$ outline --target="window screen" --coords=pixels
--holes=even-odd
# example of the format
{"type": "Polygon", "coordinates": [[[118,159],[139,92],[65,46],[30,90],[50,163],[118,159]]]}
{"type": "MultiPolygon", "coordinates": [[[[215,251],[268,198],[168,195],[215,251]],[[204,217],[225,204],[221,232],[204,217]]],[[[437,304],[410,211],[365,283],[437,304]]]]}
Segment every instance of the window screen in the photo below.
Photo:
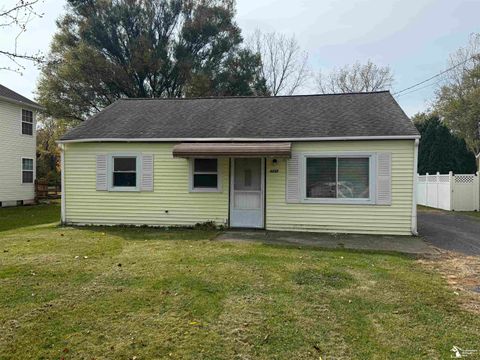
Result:
{"type": "Polygon", "coordinates": [[[136,170],[137,166],[137,157],[113,157],[113,187],[137,187],[137,174],[136,170]]]}
{"type": "Polygon", "coordinates": [[[215,189],[218,188],[218,159],[194,159],[193,184],[193,188],[211,188],[215,189]]]}
{"type": "Polygon", "coordinates": [[[370,195],[369,183],[370,183],[369,165],[370,159],[367,157],[308,157],[306,160],[306,198],[332,198],[355,199],[368,199],[370,195]]]}
{"type": "Polygon", "coordinates": [[[22,159],[22,183],[33,183],[33,175],[34,171],[33,170],[33,159],[22,159]]]}

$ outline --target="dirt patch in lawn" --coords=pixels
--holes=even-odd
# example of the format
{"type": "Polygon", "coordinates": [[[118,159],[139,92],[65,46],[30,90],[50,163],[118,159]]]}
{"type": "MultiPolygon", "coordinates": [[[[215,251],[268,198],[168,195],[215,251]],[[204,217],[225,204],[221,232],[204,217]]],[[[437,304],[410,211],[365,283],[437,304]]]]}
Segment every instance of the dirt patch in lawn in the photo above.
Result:
{"type": "Polygon", "coordinates": [[[423,265],[440,273],[447,282],[456,296],[458,296],[461,307],[480,315],[480,256],[469,256],[449,251],[443,251],[440,255],[435,257],[417,260],[423,265]]]}

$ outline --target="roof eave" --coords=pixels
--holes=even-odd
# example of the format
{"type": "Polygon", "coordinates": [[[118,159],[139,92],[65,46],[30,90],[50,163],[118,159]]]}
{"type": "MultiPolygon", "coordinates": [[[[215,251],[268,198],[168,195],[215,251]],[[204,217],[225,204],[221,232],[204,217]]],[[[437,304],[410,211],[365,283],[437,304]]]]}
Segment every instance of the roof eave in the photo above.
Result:
{"type": "Polygon", "coordinates": [[[45,110],[45,108],[37,104],[33,104],[21,101],[16,100],[8,97],[0,96],[0,100],[2,100],[18,105],[25,107],[33,108],[37,110],[41,110],[41,111],[45,110]]]}
{"type": "Polygon", "coordinates": [[[289,138],[96,138],[74,139],[66,139],[57,141],[58,144],[73,143],[104,142],[218,142],[275,142],[288,141],[297,142],[320,141],[342,141],[389,140],[412,140],[419,139],[421,135],[389,135],[385,136],[356,136],[334,137],[311,137],[289,138]]]}

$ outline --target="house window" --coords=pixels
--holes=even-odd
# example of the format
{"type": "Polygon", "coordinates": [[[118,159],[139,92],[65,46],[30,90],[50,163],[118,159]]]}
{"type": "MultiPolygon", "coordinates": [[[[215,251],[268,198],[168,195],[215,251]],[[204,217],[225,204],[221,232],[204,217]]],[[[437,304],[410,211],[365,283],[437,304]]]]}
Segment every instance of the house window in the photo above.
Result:
{"type": "Polygon", "coordinates": [[[33,112],[29,110],[22,109],[22,134],[27,135],[33,135],[33,112]]]}
{"type": "Polygon", "coordinates": [[[219,191],[219,182],[218,159],[208,159],[198,158],[192,160],[191,190],[194,191],[219,191]]]}
{"type": "Polygon", "coordinates": [[[354,201],[371,199],[371,156],[327,156],[323,157],[313,156],[307,156],[305,164],[305,197],[307,200],[314,199],[324,200],[334,202],[341,202],[344,200],[350,200],[354,201]]]}
{"type": "Polygon", "coordinates": [[[33,159],[29,158],[22,158],[22,183],[33,183],[34,178],[33,159]]]}
{"type": "Polygon", "coordinates": [[[133,189],[137,188],[137,156],[112,156],[112,188],[118,188],[133,189]]]}

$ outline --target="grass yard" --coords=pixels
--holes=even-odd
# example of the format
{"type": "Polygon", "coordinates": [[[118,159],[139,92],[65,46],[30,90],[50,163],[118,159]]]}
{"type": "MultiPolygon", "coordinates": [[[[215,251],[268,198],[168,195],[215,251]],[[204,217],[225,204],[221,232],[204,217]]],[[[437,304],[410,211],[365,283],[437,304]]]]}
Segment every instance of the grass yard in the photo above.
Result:
{"type": "Polygon", "coordinates": [[[399,255],[277,247],[250,243],[228,243],[212,241],[215,232],[191,230],[160,230],[140,228],[63,228],[53,223],[58,217],[58,205],[0,209],[0,359],[232,359],[276,358],[283,359],[415,359],[450,358],[452,346],[480,350],[480,316],[461,308],[453,291],[438,274],[420,265],[416,260],[399,255]]]}
{"type": "Polygon", "coordinates": [[[0,208],[0,235],[1,237],[1,232],[14,229],[18,230],[18,229],[35,225],[41,225],[45,224],[58,223],[60,210],[60,204],[58,201],[48,205],[44,204],[35,206],[24,206],[18,207],[0,208]]]}

